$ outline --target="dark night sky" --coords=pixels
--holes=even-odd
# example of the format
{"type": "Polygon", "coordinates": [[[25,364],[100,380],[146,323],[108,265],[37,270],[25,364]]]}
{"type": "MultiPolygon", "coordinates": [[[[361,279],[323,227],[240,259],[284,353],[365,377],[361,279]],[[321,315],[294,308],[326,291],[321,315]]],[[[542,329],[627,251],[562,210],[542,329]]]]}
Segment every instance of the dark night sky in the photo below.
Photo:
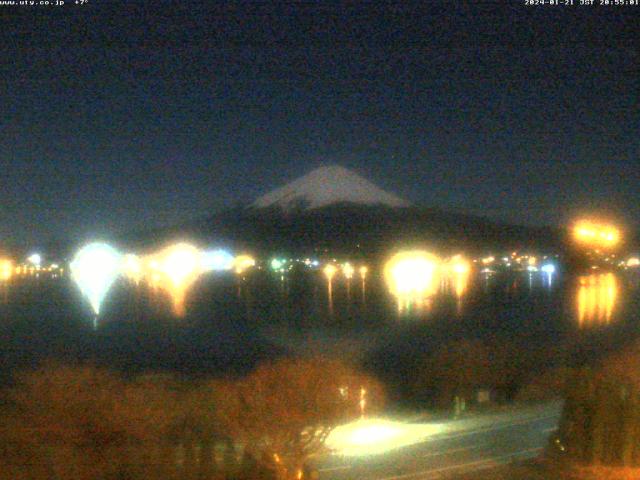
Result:
{"type": "Polygon", "coordinates": [[[578,213],[593,211],[611,213],[631,227],[640,225],[639,7],[523,7],[523,1],[495,2],[379,2],[348,6],[334,2],[212,2],[215,7],[196,2],[91,2],[85,7],[0,7],[0,242],[38,244],[50,238],[71,238],[176,222],[247,201],[324,163],[340,163],[415,203],[486,215],[526,224],[562,224],[578,213]]]}

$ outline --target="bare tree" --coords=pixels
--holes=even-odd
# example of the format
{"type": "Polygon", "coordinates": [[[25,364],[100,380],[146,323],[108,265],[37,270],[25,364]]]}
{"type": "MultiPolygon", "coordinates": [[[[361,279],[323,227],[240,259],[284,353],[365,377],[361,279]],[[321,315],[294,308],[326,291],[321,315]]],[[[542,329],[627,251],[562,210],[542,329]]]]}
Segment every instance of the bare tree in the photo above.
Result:
{"type": "Polygon", "coordinates": [[[363,409],[374,410],[383,404],[383,389],[377,381],[339,362],[316,358],[312,359],[286,359],[260,366],[245,378],[238,381],[210,385],[215,398],[215,407],[221,424],[225,425],[232,437],[244,447],[257,461],[274,470],[279,479],[302,479],[305,462],[312,456],[321,452],[327,437],[334,427],[360,415],[363,409]]]}

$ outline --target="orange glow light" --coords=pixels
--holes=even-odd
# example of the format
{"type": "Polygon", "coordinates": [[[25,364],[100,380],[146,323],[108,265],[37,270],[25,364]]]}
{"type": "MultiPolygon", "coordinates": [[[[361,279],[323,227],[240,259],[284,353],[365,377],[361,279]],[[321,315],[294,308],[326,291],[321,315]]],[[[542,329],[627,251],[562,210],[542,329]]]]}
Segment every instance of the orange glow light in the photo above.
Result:
{"type": "Polygon", "coordinates": [[[574,238],[579,243],[590,247],[607,248],[611,248],[617,246],[621,240],[621,233],[617,228],[611,225],[593,222],[588,220],[582,220],[575,225],[574,230],[574,238]]]}

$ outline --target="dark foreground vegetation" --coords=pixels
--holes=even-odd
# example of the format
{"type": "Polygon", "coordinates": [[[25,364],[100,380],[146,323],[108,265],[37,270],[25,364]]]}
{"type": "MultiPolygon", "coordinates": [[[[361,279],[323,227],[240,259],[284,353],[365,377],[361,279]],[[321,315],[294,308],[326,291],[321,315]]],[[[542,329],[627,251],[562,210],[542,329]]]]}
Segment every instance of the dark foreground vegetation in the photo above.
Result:
{"type": "MultiPolygon", "coordinates": [[[[125,479],[286,479],[315,478],[309,460],[324,450],[323,442],[334,427],[361,416],[362,391],[366,391],[366,414],[373,414],[384,405],[386,388],[376,379],[351,366],[323,358],[284,358],[258,365],[251,373],[240,377],[220,379],[186,379],[166,374],[133,375],[84,364],[76,365],[51,362],[15,375],[12,383],[4,387],[0,395],[0,480],[125,479]]],[[[633,345],[587,367],[566,366],[555,360],[544,373],[522,380],[523,365],[517,364],[517,350],[506,343],[493,344],[472,340],[448,343],[420,360],[412,387],[413,393],[428,392],[432,405],[451,410],[455,398],[467,400],[471,408],[478,408],[473,399],[478,389],[489,389],[497,401],[544,399],[562,395],[566,400],[559,433],[550,439],[550,446],[543,459],[468,475],[468,479],[640,479],[640,345],[633,345]]]]}
{"type": "Polygon", "coordinates": [[[586,466],[548,459],[535,459],[537,460],[516,463],[498,468],[460,475],[456,480],[580,480],[638,480],[640,476],[640,471],[632,468],[620,468],[596,466],[586,466]]]}
{"type": "Polygon", "coordinates": [[[359,415],[360,388],[367,389],[368,408],[374,409],[382,404],[383,390],[376,381],[343,364],[322,359],[304,360],[286,359],[260,367],[242,379],[181,382],[167,376],[146,376],[128,379],[102,368],[48,364],[36,370],[17,376],[15,384],[4,393],[0,431],[0,480],[167,479],[212,479],[301,478],[308,473],[306,459],[320,451],[324,439],[334,426],[359,415]]]}
{"type": "Polygon", "coordinates": [[[571,458],[581,463],[614,467],[640,468],[640,344],[635,344],[605,360],[594,368],[584,368],[577,372],[567,387],[565,407],[560,427],[560,436],[558,440],[561,449],[571,458]]]}
{"type": "Polygon", "coordinates": [[[522,462],[461,476],[459,480],[478,480],[490,478],[496,480],[640,480],[640,343],[635,343],[588,367],[565,370],[564,375],[555,375],[557,381],[564,377],[565,381],[557,383],[565,399],[565,403],[558,433],[551,437],[548,449],[542,457],[532,461],[522,462]]]}

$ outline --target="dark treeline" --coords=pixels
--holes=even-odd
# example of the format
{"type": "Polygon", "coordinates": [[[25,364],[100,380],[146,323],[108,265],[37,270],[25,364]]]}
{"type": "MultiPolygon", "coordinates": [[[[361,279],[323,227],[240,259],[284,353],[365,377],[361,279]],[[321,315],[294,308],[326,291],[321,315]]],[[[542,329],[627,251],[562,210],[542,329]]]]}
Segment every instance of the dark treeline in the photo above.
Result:
{"type": "Polygon", "coordinates": [[[314,247],[320,254],[325,248],[333,254],[365,255],[370,258],[385,257],[390,249],[409,244],[419,244],[457,253],[461,250],[469,252],[503,249],[526,248],[547,251],[556,251],[564,246],[565,233],[561,229],[550,227],[528,227],[497,222],[487,218],[424,207],[394,208],[383,206],[366,206],[351,204],[333,204],[320,209],[284,212],[278,208],[254,209],[241,207],[224,211],[212,216],[165,228],[120,234],[123,241],[139,248],[163,245],[168,239],[189,237],[204,242],[211,241],[266,254],[285,252],[293,254],[309,254],[314,247]]]}

